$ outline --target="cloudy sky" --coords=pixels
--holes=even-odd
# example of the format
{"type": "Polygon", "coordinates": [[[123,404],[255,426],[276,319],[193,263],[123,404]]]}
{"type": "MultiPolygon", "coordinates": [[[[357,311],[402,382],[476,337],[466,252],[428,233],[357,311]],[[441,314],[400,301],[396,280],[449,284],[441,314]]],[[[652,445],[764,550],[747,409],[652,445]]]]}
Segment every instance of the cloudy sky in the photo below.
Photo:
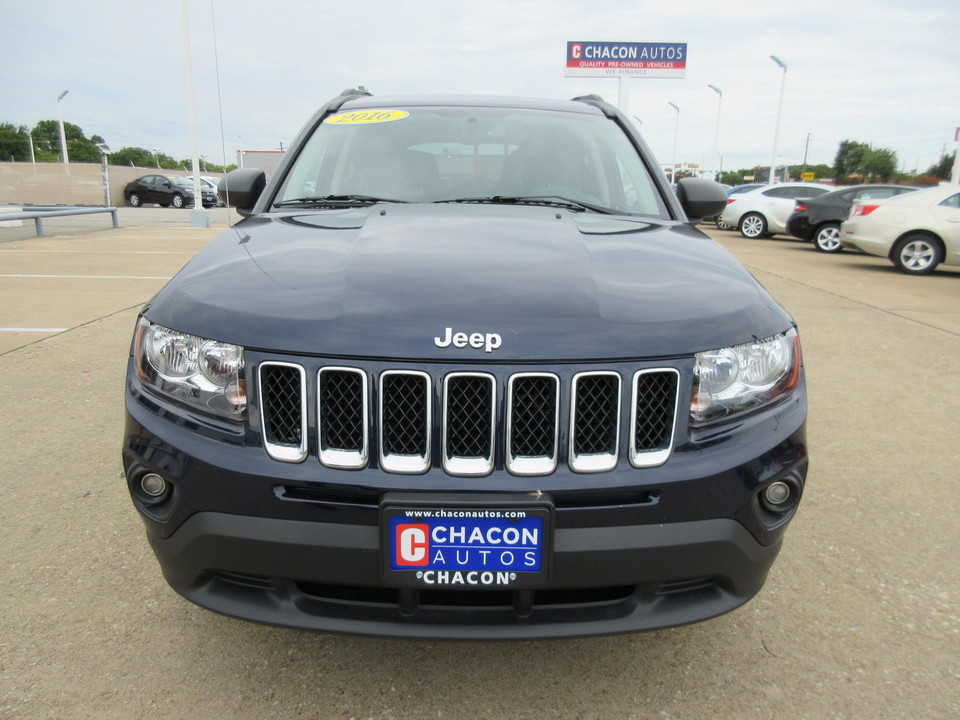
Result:
{"type": "MultiPolygon", "coordinates": [[[[630,110],[661,163],[671,161],[678,104],[677,160],[710,167],[719,97],[708,85],[721,88],[719,148],[725,170],[770,164],[782,71],[769,57],[774,54],[788,64],[777,163],[801,164],[808,141],[808,162],[832,164],[840,140],[851,139],[895,150],[902,168],[924,170],[956,146],[953,135],[960,122],[960,8],[956,0],[482,0],[373,0],[347,2],[328,0],[188,0],[200,153],[214,162],[233,161],[236,148],[267,150],[286,146],[318,106],[345,88],[363,85],[375,94],[456,92],[568,98],[592,92],[617,102],[616,79],[564,78],[566,41],[680,42],[689,45],[686,78],[630,80],[630,110]]],[[[70,90],[62,102],[64,119],[105,138],[113,151],[125,146],[153,147],[179,158],[191,155],[183,19],[178,0],[0,0],[0,122],[31,125],[56,116],[58,94],[70,90]]]]}

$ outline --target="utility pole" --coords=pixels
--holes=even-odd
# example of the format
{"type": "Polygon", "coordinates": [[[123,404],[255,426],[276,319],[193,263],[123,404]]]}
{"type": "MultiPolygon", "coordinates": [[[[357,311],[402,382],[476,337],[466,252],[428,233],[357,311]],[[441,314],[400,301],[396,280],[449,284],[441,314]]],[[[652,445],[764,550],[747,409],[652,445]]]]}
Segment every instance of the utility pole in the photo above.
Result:
{"type": "Polygon", "coordinates": [[[803,175],[806,171],[808,153],[810,138],[812,133],[808,132],[806,139],[802,170],[801,175],[801,180],[803,179],[803,175]]]}

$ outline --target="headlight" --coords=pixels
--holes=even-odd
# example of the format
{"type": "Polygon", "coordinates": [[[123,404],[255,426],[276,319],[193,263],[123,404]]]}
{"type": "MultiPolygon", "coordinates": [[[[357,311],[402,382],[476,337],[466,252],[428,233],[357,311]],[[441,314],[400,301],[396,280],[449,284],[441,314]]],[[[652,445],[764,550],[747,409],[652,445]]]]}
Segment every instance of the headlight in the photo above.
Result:
{"type": "Polygon", "coordinates": [[[694,425],[701,425],[774,403],[791,393],[799,383],[801,362],[799,339],[795,329],[785,333],[751,343],[698,353],[695,366],[691,418],[694,425]]]}
{"type": "Polygon", "coordinates": [[[235,420],[244,419],[246,412],[246,394],[243,373],[243,347],[194,336],[149,323],[144,317],[137,324],[134,352],[137,370],[141,381],[159,393],[207,412],[235,420]]]}

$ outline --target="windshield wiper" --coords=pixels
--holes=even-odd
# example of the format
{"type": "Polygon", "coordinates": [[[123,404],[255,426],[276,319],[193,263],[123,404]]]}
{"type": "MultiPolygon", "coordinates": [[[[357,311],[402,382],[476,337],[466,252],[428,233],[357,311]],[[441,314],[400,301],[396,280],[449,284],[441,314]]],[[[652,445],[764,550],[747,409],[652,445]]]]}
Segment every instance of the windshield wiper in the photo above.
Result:
{"type": "Polygon", "coordinates": [[[438,203],[466,203],[517,204],[530,204],[554,207],[563,207],[578,211],[590,211],[607,214],[617,214],[616,210],[584,201],[576,200],[561,196],[547,195],[511,196],[469,197],[436,201],[438,203]]]}
{"type": "Polygon", "coordinates": [[[329,206],[335,207],[372,204],[381,202],[394,203],[401,203],[407,201],[355,194],[348,194],[344,195],[335,195],[313,196],[285,200],[275,203],[273,207],[286,207],[300,205],[329,206]]]}

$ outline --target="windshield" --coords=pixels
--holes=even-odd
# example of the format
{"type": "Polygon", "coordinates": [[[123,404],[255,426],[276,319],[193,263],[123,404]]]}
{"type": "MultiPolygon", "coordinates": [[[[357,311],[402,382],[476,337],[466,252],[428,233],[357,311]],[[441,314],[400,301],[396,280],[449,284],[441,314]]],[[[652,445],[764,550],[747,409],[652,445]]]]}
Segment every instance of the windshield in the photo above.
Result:
{"type": "Polygon", "coordinates": [[[404,202],[438,202],[527,201],[538,198],[565,201],[582,205],[578,209],[659,216],[668,214],[637,150],[618,125],[606,117],[565,112],[504,108],[450,107],[390,108],[345,112],[328,117],[313,133],[286,178],[274,204],[293,205],[319,198],[368,203],[377,199],[404,202]]]}

